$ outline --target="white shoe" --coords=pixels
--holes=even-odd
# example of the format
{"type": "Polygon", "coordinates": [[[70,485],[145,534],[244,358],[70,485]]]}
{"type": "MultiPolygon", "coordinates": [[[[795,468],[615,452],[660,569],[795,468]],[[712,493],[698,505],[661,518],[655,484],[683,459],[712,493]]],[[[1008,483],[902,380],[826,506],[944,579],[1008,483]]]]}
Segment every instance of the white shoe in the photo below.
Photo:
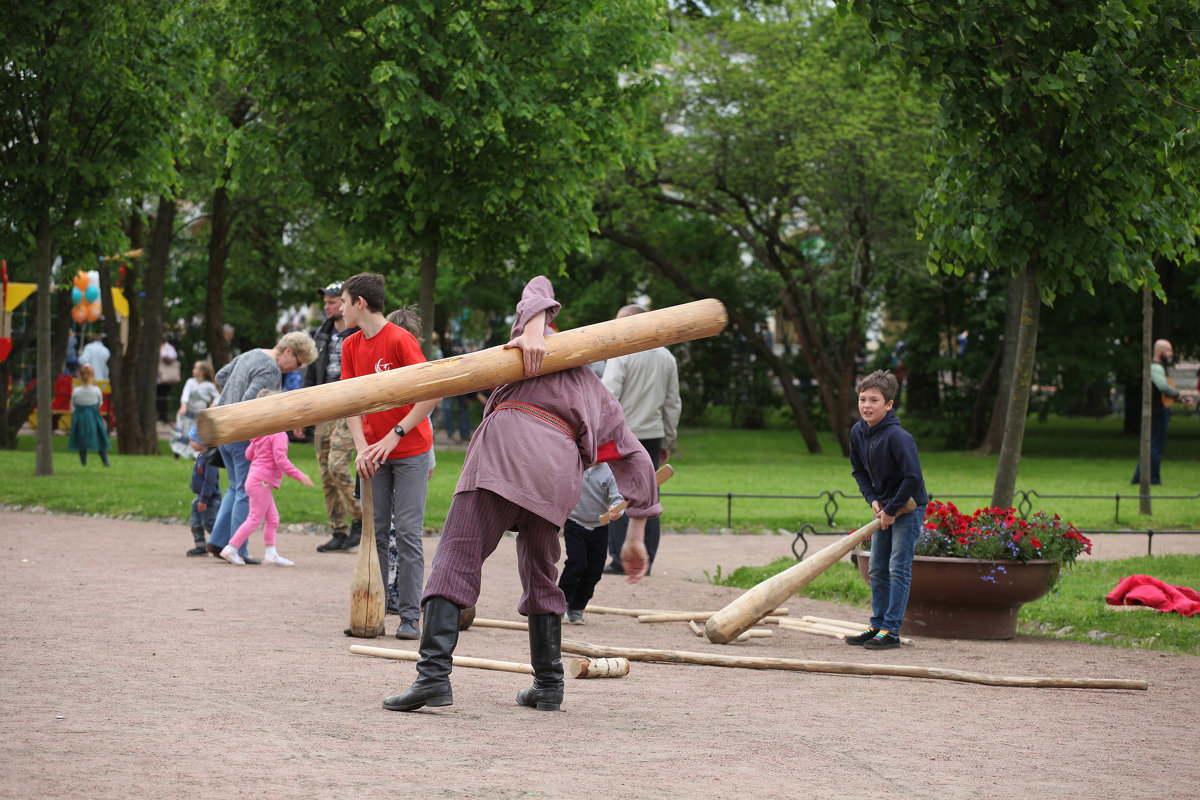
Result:
{"type": "Polygon", "coordinates": [[[277,554],[268,554],[263,557],[264,564],[271,564],[286,567],[294,566],[296,563],[288,559],[277,554]]]}
{"type": "Polygon", "coordinates": [[[219,554],[220,557],[233,564],[238,565],[245,565],[246,562],[238,555],[237,548],[235,548],[230,545],[226,545],[219,554]]]}

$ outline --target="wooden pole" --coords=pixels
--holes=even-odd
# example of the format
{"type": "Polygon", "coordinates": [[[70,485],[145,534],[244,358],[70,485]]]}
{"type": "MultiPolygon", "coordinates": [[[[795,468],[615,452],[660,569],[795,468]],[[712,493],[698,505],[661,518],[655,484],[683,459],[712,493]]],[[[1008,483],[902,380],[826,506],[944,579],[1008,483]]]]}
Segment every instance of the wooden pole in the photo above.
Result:
{"type": "Polygon", "coordinates": [[[1145,680],[1002,676],[948,669],[899,665],[812,661],[782,658],[736,656],[723,654],[637,648],[621,648],[601,646],[570,640],[562,640],[562,652],[586,656],[590,658],[623,657],[633,661],[688,664],[865,676],[879,675],[956,681],[986,685],[1033,688],[1076,688],[1145,690],[1149,687],[1145,680]]]}
{"type": "MultiPolygon", "coordinates": [[[[765,638],[773,636],[773,631],[767,628],[752,628],[739,635],[734,641],[741,642],[753,638],[765,638]]],[[[694,620],[690,620],[688,624],[693,634],[699,637],[705,637],[704,629],[694,620]]]]}
{"type": "MultiPolygon", "coordinates": [[[[499,347],[282,393],[274,396],[206,409],[198,414],[197,425],[201,440],[210,445],[234,442],[353,415],[376,412],[425,400],[473,393],[525,378],[520,349],[507,350],[499,347]]],[[[727,317],[723,304],[713,298],[586,326],[546,337],[546,356],[540,375],[548,374],[610,358],[715,335],[725,328],[727,317]]]]}
{"type": "MultiPolygon", "coordinates": [[[[704,622],[719,612],[665,612],[663,613],[639,615],[637,618],[640,623],[659,623],[672,622],[695,621],[704,622]]],[[[757,621],[767,624],[777,624],[781,618],[787,614],[787,608],[777,610],[757,621]]]]}
{"type": "Polygon", "coordinates": [[[382,634],[385,626],[385,592],[376,548],[372,484],[371,478],[361,480],[363,529],[350,590],[350,625],[347,631],[352,637],[373,638],[382,634]]]}
{"type": "MultiPolygon", "coordinates": [[[[862,633],[864,629],[860,626],[853,629],[827,624],[790,619],[781,619],[779,624],[782,628],[801,632],[838,638],[862,633]]],[[[907,645],[913,644],[913,639],[905,637],[898,637],[901,643],[907,645]]]]}
{"type": "MultiPolygon", "coordinates": [[[[712,643],[726,643],[755,624],[773,608],[801,589],[846,555],[856,546],[880,528],[880,521],[876,518],[858,530],[827,546],[809,558],[757,584],[706,621],[706,636],[712,643]]],[[[910,512],[917,507],[911,497],[896,515],[910,512]]]]}
{"type": "Polygon", "coordinates": [[[524,622],[482,618],[476,617],[472,623],[472,627],[480,627],[495,628],[524,631],[528,631],[528,624],[524,622]]]}
{"type": "MultiPolygon", "coordinates": [[[[476,668],[527,674],[533,674],[532,665],[522,663],[458,656],[452,656],[453,667],[476,668]]],[[[416,651],[400,650],[362,645],[350,645],[350,653],[399,660],[417,662],[421,655],[416,651]]]]}

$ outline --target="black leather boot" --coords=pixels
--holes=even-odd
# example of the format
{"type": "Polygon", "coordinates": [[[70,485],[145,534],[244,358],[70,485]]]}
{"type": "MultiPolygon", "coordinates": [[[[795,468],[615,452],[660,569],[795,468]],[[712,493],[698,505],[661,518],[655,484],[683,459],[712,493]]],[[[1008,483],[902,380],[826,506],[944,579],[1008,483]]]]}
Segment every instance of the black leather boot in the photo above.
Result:
{"type": "Polygon", "coordinates": [[[348,536],[341,542],[341,549],[348,550],[358,546],[361,540],[363,522],[360,520],[354,520],[351,524],[348,536]]]}
{"type": "Polygon", "coordinates": [[[345,549],[344,544],[347,539],[346,533],[337,530],[333,530],[331,539],[327,542],[318,546],[316,549],[319,552],[330,552],[345,549]]]}
{"type": "Polygon", "coordinates": [[[423,604],[423,621],[420,643],[420,658],[417,665],[418,678],[405,693],[388,697],[383,700],[383,707],[388,710],[399,711],[412,711],[427,705],[431,707],[448,706],[453,702],[449,678],[452,668],[452,656],[457,642],[460,607],[443,597],[434,595],[423,604]]]}
{"type": "Polygon", "coordinates": [[[556,711],[560,709],[564,691],[564,672],[561,660],[561,616],[554,614],[538,614],[528,616],[531,662],[534,672],[534,687],[517,692],[517,703],[543,711],[556,711]]]}

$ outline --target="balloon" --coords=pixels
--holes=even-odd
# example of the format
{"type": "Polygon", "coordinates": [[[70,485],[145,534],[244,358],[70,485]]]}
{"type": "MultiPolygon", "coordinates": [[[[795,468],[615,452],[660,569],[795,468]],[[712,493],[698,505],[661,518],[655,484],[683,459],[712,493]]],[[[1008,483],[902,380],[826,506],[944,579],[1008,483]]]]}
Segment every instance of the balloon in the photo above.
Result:
{"type": "Polygon", "coordinates": [[[74,286],[82,292],[86,289],[89,283],[88,275],[83,271],[79,271],[73,280],[74,286]]]}
{"type": "Polygon", "coordinates": [[[83,300],[83,295],[79,288],[72,288],[71,292],[72,296],[72,300],[73,304],[78,304],[83,300]]]}
{"type": "Polygon", "coordinates": [[[95,302],[99,297],[99,289],[95,286],[89,285],[85,291],[85,295],[89,303],[95,302]]]}
{"type": "Polygon", "coordinates": [[[89,286],[93,286],[99,289],[100,283],[99,272],[96,270],[92,270],[87,273],[88,283],[89,286]]]}
{"type": "Polygon", "coordinates": [[[86,322],[88,315],[88,306],[82,303],[79,303],[72,308],[71,315],[74,320],[79,323],[86,322]]]}
{"type": "Polygon", "coordinates": [[[102,313],[101,303],[98,301],[94,301],[87,305],[86,317],[87,321],[96,321],[101,317],[102,313]]]}

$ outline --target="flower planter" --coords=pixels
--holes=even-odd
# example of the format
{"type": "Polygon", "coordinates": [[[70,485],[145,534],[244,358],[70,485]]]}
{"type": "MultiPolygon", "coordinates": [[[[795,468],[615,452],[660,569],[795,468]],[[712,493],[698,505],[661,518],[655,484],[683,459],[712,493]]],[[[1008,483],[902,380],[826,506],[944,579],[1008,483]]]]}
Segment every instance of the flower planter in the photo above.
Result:
{"type": "MultiPolygon", "coordinates": [[[[1021,605],[1036,600],[1049,592],[1059,576],[1059,562],[1046,560],[1023,562],[925,556],[916,556],[913,565],[911,590],[902,625],[904,634],[942,638],[983,639],[1010,639],[1015,637],[1018,611],[1021,605]]],[[[856,552],[852,555],[864,580],[869,584],[868,568],[869,554],[856,552]]]]}

